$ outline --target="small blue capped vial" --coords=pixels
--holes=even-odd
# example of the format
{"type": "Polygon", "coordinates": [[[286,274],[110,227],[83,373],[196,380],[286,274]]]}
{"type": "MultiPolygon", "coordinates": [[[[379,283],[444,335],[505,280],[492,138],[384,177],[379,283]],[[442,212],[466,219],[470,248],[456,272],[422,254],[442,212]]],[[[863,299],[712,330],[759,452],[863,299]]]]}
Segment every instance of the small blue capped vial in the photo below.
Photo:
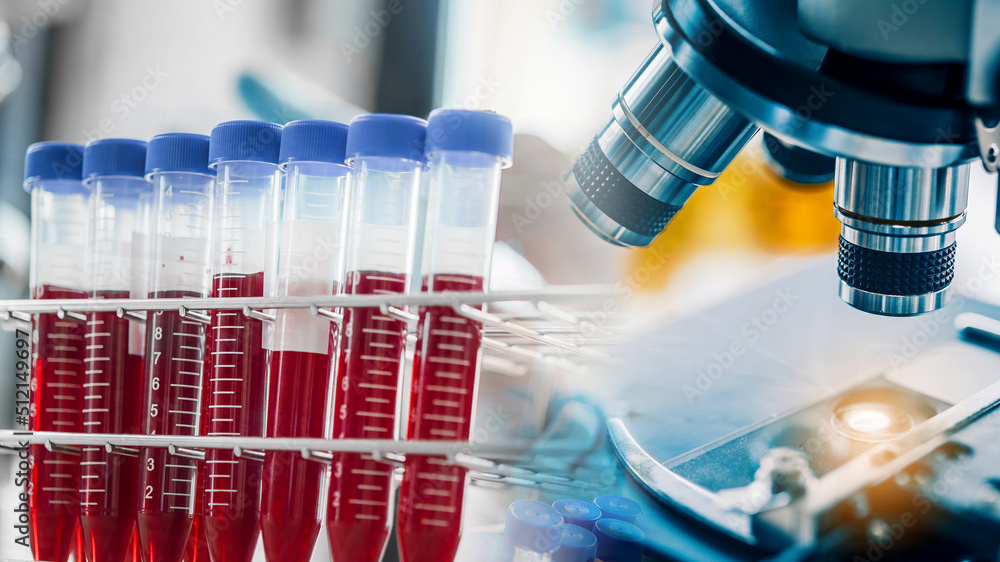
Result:
{"type": "Polygon", "coordinates": [[[573,524],[563,524],[561,546],[553,555],[552,562],[593,562],[598,550],[598,541],[595,535],[590,531],[573,524]]]}
{"type": "Polygon", "coordinates": [[[645,535],[639,528],[632,524],[618,519],[600,519],[594,526],[593,534],[597,537],[598,545],[597,557],[603,562],[640,562],[643,553],[645,541],[645,535]]]}
{"type": "Polygon", "coordinates": [[[561,546],[563,518],[555,509],[544,503],[532,500],[523,500],[512,503],[508,510],[505,525],[505,535],[515,546],[515,562],[546,562],[552,560],[551,555],[561,546]]]}
{"type": "Polygon", "coordinates": [[[600,508],[603,518],[617,519],[630,523],[634,523],[636,519],[642,512],[641,506],[636,502],[627,498],[615,495],[603,495],[598,497],[594,500],[594,504],[600,508]]]}
{"type": "Polygon", "coordinates": [[[600,508],[593,504],[580,500],[567,498],[558,500],[553,503],[553,507],[562,515],[566,523],[578,526],[589,531],[593,526],[596,521],[602,518],[602,512],[600,508]]]}
{"type": "Polygon", "coordinates": [[[507,538],[499,534],[484,532],[475,532],[464,534],[454,561],[459,562],[510,562],[514,559],[515,548],[507,538]]]}

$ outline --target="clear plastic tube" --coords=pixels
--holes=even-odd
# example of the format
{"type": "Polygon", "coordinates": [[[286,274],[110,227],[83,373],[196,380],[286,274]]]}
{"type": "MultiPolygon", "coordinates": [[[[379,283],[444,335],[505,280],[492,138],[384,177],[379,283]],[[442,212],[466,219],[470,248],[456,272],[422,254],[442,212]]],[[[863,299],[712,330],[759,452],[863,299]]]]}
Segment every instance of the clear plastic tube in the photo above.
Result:
{"type": "MultiPolygon", "coordinates": [[[[510,138],[510,123],[505,118],[480,112],[440,110],[431,115],[428,134],[429,172],[428,208],[422,260],[422,292],[456,292],[483,291],[487,286],[495,234],[501,171],[510,159],[506,146],[500,155],[480,152],[481,145],[495,143],[495,136],[510,138]],[[442,133],[461,134],[470,125],[485,138],[466,139],[463,143],[446,143],[442,133]],[[494,135],[480,121],[498,129],[494,135]]],[[[410,390],[408,419],[406,439],[469,441],[475,412],[482,334],[481,325],[456,313],[451,306],[421,306],[410,390]]],[[[464,468],[448,464],[444,458],[408,455],[400,491],[397,526],[401,558],[404,562],[426,562],[453,558],[459,545],[466,472],[464,468]]]]}
{"type": "MultiPolygon", "coordinates": [[[[208,296],[209,245],[212,221],[214,180],[207,168],[208,137],[179,133],[160,135],[151,140],[146,167],[155,192],[155,205],[152,212],[147,293],[148,298],[195,298],[208,296]]],[[[147,350],[144,381],[145,407],[145,432],[154,435],[198,435],[206,326],[201,322],[172,311],[148,312],[146,327],[147,350]]],[[[198,483],[198,466],[195,460],[169,454],[165,448],[146,448],[141,451],[140,506],[138,520],[142,551],[148,560],[179,561],[183,557],[185,544],[191,530],[198,483]]]]}
{"type": "MultiPolygon", "coordinates": [[[[82,147],[60,143],[39,143],[30,147],[26,156],[25,189],[31,193],[32,226],[31,233],[30,286],[33,299],[86,298],[86,286],[80,274],[85,268],[85,244],[88,227],[88,194],[81,182],[82,147]]],[[[81,428],[83,361],[85,325],[69,319],[61,320],[54,314],[39,314],[33,320],[33,354],[27,407],[22,406],[24,391],[19,384],[17,394],[17,415],[22,424],[25,415],[30,430],[79,432],[81,428]]],[[[68,558],[78,526],[79,502],[79,457],[46,450],[43,445],[31,445],[29,449],[30,460],[27,490],[30,521],[29,536],[34,559],[63,562],[68,558]]],[[[27,371],[27,366],[18,361],[18,371],[27,371]]]]}
{"type": "MultiPolygon", "coordinates": [[[[130,298],[133,286],[134,258],[144,253],[141,234],[152,202],[152,186],[143,178],[146,142],[124,139],[108,139],[89,142],[84,151],[85,181],[91,192],[91,222],[88,238],[87,278],[91,298],[130,298]]],[[[111,312],[87,313],[83,386],[83,432],[88,433],[139,433],[142,422],[141,357],[133,352],[140,344],[129,341],[132,330],[129,321],[111,312]]],[[[134,532],[139,470],[137,457],[110,453],[100,446],[82,447],[81,466],[81,523],[84,549],[91,560],[123,559],[134,532]]]]}
{"type": "MultiPolygon", "coordinates": [[[[211,134],[210,159],[217,173],[215,188],[215,216],[211,263],[211,297],[220,298],[263,297],[265,276],[273,271],[268,250],[278,220],[281,174],[277,164],[281,127],[275,124],[250,121],[221,123],[211,134]]],[[[264,434],[267,363],[267,352],[262,345],[263,323],[232,310],[212,312],[208,336],[203,390],[206,436],[260,436],[264,434]]],[[[236,457],[232,451],[207,450],[203,478],[205,492],[202,522],[212,558],[218,562],[241,562],[251,559],[259,532],[259,510],[262,464],[258,460],[236,457]]]]}
{"type": "MultiPolygon", "coordinates": [[[[348,158],[353,157],[352,215],[345,292],[349,294],[382,294],[405,293],[411,278],[418,192],[422,167],[425,122],[399,116],[369,115],[352,121],[348,139],[348,158]],[[402,150],[381,152],[383,137],[399,144],[402,150]],[[368,136],[369,126],[378,127],[387,126],[379,136],[368,136]]],[[[334,404],[334,438],[362,438],[393,439],[397,434],[398,383],[403,368],[407,325],[377,308],[353,308],[345,311],[334,404]]],[[[394,468],[362,454],[334,453],[326,526],[334,560],[378,561],[384,552],[391,526],[394,468]]]]}
{"type": "MultiPolygon", "coordinates": [[[[278,254],[279,258],[275,286],[269,292],[271,296],[324,296],[341,293],[344,282],[343,243],[347,225],[349,170],[343,163],[343,137],[347,127],[337,123],[311,121],[286,124],[283,141],[297,146],[303,132],[312,127],[340,133],[340,162],[290,161],[286,168],[283,217],[278,254]]],[[[267,435],[271,437],[325,437],[332,376],[339,335],[337,325],[304,309],[280,309],[276,311],[270,368],[267,435]]],[[[306,561],[310,559],[321,525],[321,495],[327,472],[326,465],[302,458],[299,452],[267,452],[265,460],[261,513],[265,552],[268,560],[306,561]]]]}

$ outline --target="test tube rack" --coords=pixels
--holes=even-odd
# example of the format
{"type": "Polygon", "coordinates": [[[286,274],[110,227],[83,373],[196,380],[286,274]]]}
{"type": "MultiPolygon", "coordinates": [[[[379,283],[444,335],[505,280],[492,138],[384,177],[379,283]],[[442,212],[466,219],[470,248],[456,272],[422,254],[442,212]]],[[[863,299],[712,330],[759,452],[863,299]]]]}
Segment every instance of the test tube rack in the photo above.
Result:
{"type": "MultiPolygon", "coordinates": [[[[408,323],[412,340],[418,317],[405,308],[425,306],[451,306],[456,313],[484,325],[483,349],[518,361],[544,363],[570,373],[584,370],[588,364],[607,359],[601,348],[616,342],[610,326],[585,325],[578,310],[565,305],[600,302],[610,298],[611,288],[604,285],[572,285],[547,288],[541,291],[461,292],[266,298],[97,299],[0,300],[0,328],[6,331],[30,330],[32,314],[55,314],[61,319],[85,322],[85,312],[116,312],[119,317],[142,323],[150,312],[176,311],[183,317],[209,324],[211,310],[235,310],[263,322],[273,322],[275,309],[309,309],[311,313],[338,324],[344,317],[336,310],[354,307],[377,307],[385,314],[408,323]],[[535,314],[519,316],[482,311],[472,306],[505,303],[530,303],[535,314]]],[[[142,447],[165,447],[174,455],[202,460],[206,449],[229,449],[242,458],[262,460],[266,450],[299,451],[306,460],[329,464],[333,452],[363,452],[384,463],[401,466],[407,454],[445,456],[452,463],[467,468],[472,483],[522,486],[555,490],[601,490],[598,474],[550,474],[520,455],[531,443],[491,443],[374,439],[306,439],[205,436],[157,436],[122,434],[90,434],[2,429],[0,433],[0,452],[17,453],[29,445],[44,445],[47,449],[77,455],[81,446],[103,446],[109,453],[136,456],[142,447]]]]}

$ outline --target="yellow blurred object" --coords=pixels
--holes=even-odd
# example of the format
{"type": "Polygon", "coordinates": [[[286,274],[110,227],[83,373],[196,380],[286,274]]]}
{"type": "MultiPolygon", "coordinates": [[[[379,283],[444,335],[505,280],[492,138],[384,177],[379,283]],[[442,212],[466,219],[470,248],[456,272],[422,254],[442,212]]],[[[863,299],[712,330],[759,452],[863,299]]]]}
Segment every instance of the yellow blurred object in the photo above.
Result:
{"type": "Polygon", "coordinates": [[[833,216],[833,181],[817,184],[801,184],[787,180],[774,171],[766,162],[762,143],[755,141],[737,157],[712,185],[699,188],[665,230],[650,246],[633,250],[628,266],[630,272],[644,268],[644,275],[638,279],[637,289],[644,292],[659,292],[666,286],[673,274],[693,256],[715,250],[759,252],[771,255],[816,254],[836,251],[841,224],[833,216]],[[643,265],[667,257],[665,265],[650,273],[643,265]]]}

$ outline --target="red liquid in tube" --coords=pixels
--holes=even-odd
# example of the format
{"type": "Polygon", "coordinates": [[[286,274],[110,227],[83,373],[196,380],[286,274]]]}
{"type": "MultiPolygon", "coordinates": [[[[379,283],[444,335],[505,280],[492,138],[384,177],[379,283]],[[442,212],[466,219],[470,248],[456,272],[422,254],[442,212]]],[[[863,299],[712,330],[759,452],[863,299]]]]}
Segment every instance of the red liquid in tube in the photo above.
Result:
{"type": "MultiPolygon", "coordinates": [[[[204,387],[205,435],[262,437],[266,412],[265,407],[267,352],[262,346],[263,325],[259,320],[248,318],[239,310],[212,311],[212,321],[207,342],[204,387]]],[[[206,451],[204,466],[203,526],[212,562],[251,562],[257,541],[262,462],[236,457],[231,450],[210,450],[206,451]]],[[[212,296],[218,298],[263,297],[263,272],[248,275],[220,274],[213,278],[212,296]]]]}
{"type": "MultiPolygon", "coordinates": [[[[401,363],[405,357],[406,323],[384,315],[378,308],[353,308],[345,311],[334,404],[334,438],[393,439],[395,434],[397,394],[401,363]]],[[[378,562],[385,548],[391,527],[393,466],[373,460],[370,455],[351,453],[334,453],[331,482],[328,499],[327,530],[334,560],[355,560],[363,562],[378,562]]],[[[348,294],[387,294],[404,292],[406,281],[404,275],[372,272],[356,272],[348,275],[348,294]]]]}
{"type": "MultiPolygon", "coordinates": [[[[149,314],[147,324],[147,382],[145,386],[149,393],[144,402],[145,412],[143,433],[151,435],[196,435],[197,428],[203,356],[204,325],[195,320],[182,318],[177,312],[164,311],[149,314]]],[[[181,562],[184,551],[192,524],[193,503],[196,489],[197,462],[190,458],[169,454],[166,448],[149,448],[140,450],[140,471],[139,506],[137,519],[142,552],[145,562],[181,562]]],[[[200,296],[192,292],[165,291],[150,298],[179,298],[200,296]]]]}
{"type": "MultiPolygon", "coordinates": [[[[476,381],[482,337],[481,325],[457,314],[452,307],[421,307],[412,380],[407,433],[407,439],[466,441],[470,435],[477,389],[476,381]]],[[[457,551],[460,536],[466,469],[450,465],[440,458],[408,455],[400,493],[397,527],[402,559],[407,562],[416,562],[451,559],[457,551]]],[[[430,289],[424,280],[424,291],[483,291],[483,278],[464,275],[437,274],[430,289]]]]}
{"type": "MultiPolygon", "coordinates": [[[[61,320],[54,314],[40,314],[35,318],[34,329],[37,335],[33,350],[29,427],[36,431],[80,432],[81,428],[82,392],[85,325],[69,319],[61,320]]],[[[36,560],[63,562],[68,560],[79,524],[79,470],[80,456],[47,451],[43,445],[29,445],[30,464],[28,479],[29,534],[32,553],[36,560]]],[[[36,299],[53,299],[88,298],[87,293],[45,285],[32,296],[36,299]]]]}
{"type": "MultiPolygon", "coordinates": [[[[129,354],[129,320],[117,317],[115,312],[88,313],[85,346],[82,422],[83,432],[89,433],[137,434],[141,426],[142,358],[129,354]]],[[[84,548],[89,560],[124,560],[134,531],[138,481],[138,458],[107,452],[103,446],[87,446],[82,448],[81,465],[81,525],[84,548]]],[[[96,294],[101,299],[128,298],[128,292],[108,291],[96,294]]]]}
{"type": "MultiPolygon", "coordinates": [[[[321,488],[327,469],[322,463],[303,459],[298,451],[268,451],[266,455],[261,510],[261,524],[265,538],[265,551],[268,561],[285,560],[292,562],[304,562],[310,559],[320,530],[319,509],[321,488]]],[[[330,353],[324,354],[290,351],[275,351],[271,358],[270,406],[275,416],[269,424],[268,437],[323,437],[332,360],[336,342],[331,335],[330,353]]]]}

